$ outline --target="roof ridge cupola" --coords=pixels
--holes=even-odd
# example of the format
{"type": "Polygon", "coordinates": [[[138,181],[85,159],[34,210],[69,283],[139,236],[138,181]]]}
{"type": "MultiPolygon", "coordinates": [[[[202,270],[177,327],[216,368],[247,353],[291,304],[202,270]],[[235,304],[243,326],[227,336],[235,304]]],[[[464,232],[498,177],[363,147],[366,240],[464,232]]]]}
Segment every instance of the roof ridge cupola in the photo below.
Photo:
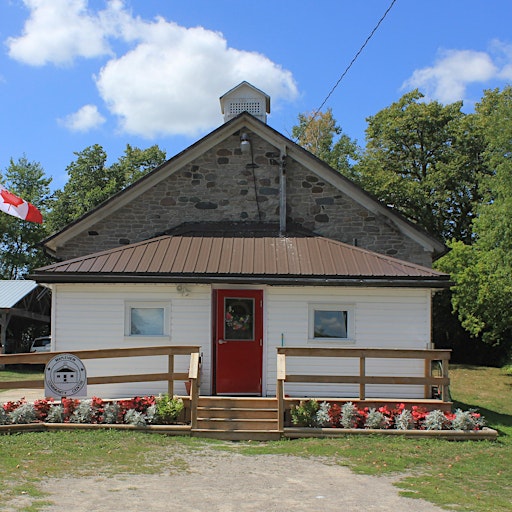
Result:
{"type": "Polygon", "coordinates": [[[224,123],[246,111],[263,122],[267,123],[267,116],[270,112],[270,97],[266,94],[246,81],[244,81],[220,97],[221,111],[224,116],[224,123]]]}

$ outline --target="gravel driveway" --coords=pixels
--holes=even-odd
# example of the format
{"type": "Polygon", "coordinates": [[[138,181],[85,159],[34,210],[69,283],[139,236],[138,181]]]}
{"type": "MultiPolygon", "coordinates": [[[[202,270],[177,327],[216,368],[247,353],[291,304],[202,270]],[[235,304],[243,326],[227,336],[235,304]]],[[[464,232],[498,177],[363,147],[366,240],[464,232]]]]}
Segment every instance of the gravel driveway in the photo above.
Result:
{"type": "MultiPolygon", "coordinates": [[[[268,512],[337,511],[356,512],[383,511],[434,512],[443,510],[425,501],[400,497],[392,478],[355,475],[348,469],[328,461],[281,455],[247,456],[206,448],[200,452],[185,452],[178,455],[187,462],[188,470],[154,475],[128,475],[49,479],[40,486],[51,495],[43,498],[55,504],[44,508],[43,512],[60,512],[72,510],[76,512],[114,512],[163,511],[178,510],[182,512],[237,512],[241,511],[268,512]]],[[[28,497],[21,496],[12,510],[19,510],[30,502],[28,497]]]]}

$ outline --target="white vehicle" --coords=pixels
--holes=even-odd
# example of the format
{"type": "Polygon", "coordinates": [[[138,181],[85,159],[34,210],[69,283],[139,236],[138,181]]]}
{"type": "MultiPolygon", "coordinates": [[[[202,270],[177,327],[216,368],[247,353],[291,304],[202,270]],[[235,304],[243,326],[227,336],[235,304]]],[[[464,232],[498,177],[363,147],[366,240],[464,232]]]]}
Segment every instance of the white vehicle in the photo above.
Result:
{"type": "Polygon", "coordinates": [[[34,339],[31,346],[30,351],[31,352],[45,352],[50,351],[51,347],[51,337],[49,336],[42,336],[44,337],[39,337],[34,339]]]}

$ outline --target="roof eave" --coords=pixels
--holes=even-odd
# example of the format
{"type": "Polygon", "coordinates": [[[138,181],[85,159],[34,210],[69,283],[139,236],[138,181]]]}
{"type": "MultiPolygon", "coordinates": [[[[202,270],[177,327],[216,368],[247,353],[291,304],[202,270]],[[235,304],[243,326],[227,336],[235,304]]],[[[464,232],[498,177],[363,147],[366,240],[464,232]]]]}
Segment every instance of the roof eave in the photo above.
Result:
{"type": "Polygon", "coordinates": [[[253,275],[231,274],[224,275],[214,274],[151,274],[145,273],[131,274],[73,273],[75,274],[48,272],[50,273],[40,272],[31,275],[31,279],[47,284],[62,283],[160,283],[236,284],[282,285],[293,286],[350,286],[373,287],[405,287],[439,289],[449,288],[454,284],[446,276],[418,277],[409,276],[401,278],[385,276],[381,277],[347,276],[304,276],[282,275],[253,275]]]}

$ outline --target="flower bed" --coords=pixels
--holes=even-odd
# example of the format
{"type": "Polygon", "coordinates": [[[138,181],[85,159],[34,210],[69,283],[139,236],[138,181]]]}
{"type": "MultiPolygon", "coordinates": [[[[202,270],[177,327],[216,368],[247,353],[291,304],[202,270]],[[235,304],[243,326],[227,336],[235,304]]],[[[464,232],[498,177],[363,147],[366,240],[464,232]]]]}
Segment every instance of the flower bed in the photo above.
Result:
{"type": "Polygon", "coordinates": [[[64,398],[57,404],[51,399],[36,400],[33,404],[23,400],[7,402],[0,408],[0,426],[19,425],[28,425],[40,423],[77,425],[81,424],[112,425],[131,425],[135,427],[145,427],[153,425],[171,425],[176,424],[184,408],[183,399],[166,395],[137,397],[128,400],[106,401],[96,397],[81,401],[77,399],[64,398]]]}
{"type": "Polygon", "coordinates": [[[386,430],[409,431],[413,430],[424,431],[435,431],[448,430],[469,432],[481,430],[485,425],[485,419],[475,410],[464,411],[457,409],[454,413],[437,410],[429,411],[419,406],[413,406],[410,410],[405,408],[405,404],[398,404],[393,410],[387,407],[358,409],[352,402],[347,402],[341,406],[335,403],[331,404],[325,401],[321,403],[314,399],[301,401],[298,405],[292,407],[290,411],[293,425],[301,427],[349,429],[386,430]]]}

